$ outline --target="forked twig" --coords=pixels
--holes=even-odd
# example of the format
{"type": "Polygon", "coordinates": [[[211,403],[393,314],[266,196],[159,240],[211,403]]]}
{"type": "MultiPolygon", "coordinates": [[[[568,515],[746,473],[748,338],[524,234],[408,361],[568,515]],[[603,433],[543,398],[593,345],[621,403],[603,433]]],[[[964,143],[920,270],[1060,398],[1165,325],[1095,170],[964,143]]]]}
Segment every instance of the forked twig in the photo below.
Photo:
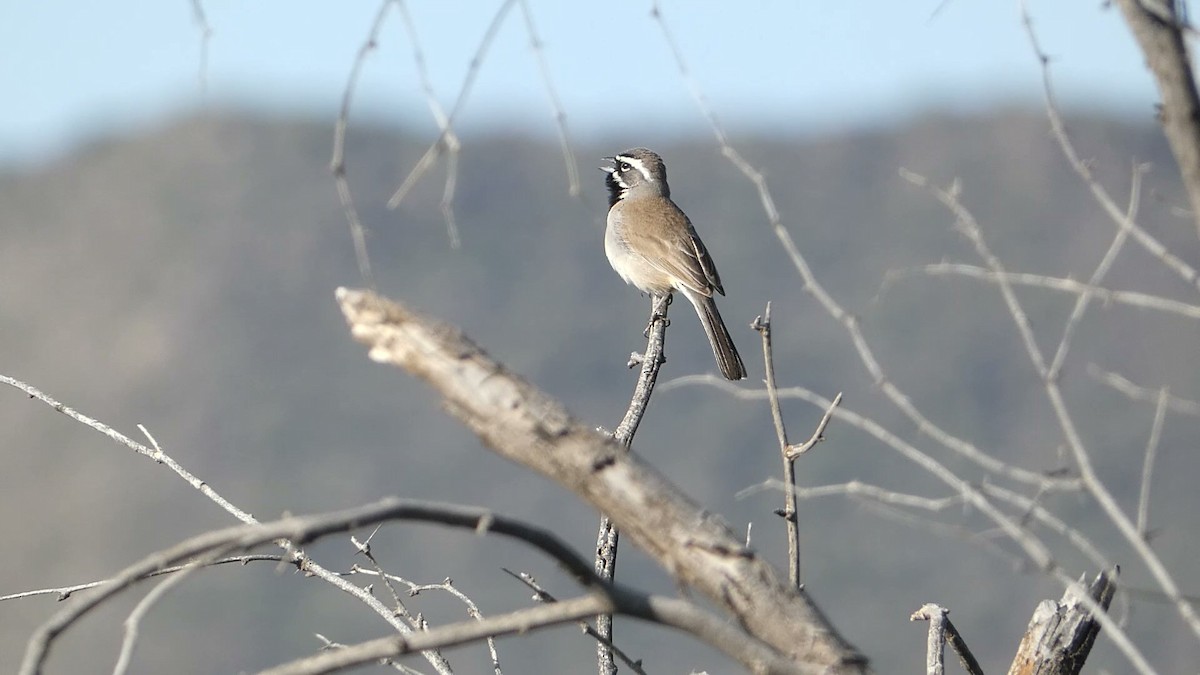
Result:
{"type": "Polygon", "coordinates": [[[801,564],[796,489],[795,460],[822,440],[824,432],[832,416],[833,409],[840,404],[843,395],[839,392],[818,424],[816,430],[806,442],[796,445],[789,443],[776,386],[771,335],[771,302],[767,303],[763,316],[756,318],[751,326],[761,334],[766,377],[766,387],[783,467],[784,507],[775,512],[785,520],[788,546],[789,580],[797,589],[802,586],[801,564]]]}

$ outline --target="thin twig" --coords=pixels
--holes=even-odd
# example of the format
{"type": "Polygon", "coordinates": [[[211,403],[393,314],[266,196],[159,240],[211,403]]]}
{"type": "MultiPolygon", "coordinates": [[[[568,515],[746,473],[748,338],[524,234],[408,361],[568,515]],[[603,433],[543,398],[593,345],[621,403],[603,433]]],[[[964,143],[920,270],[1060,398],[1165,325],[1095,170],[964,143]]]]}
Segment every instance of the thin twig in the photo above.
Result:
{"type": "Polygon", "coordinates": [[[305,675],[332,672],[421,649],[458,645],[477,640],[486,635],[525,634],[532,631],[574,621],[601,611],[616,611],[679,629],[702,639],[745,666],[749,672],[807,675],[830,672],[827,668],[792,661],[753,639],[723,618],[717,617],[686,601],[642,594],[619,587],[613,587],[608,598],[595,594],[518,610],[479,622],[463,622],[443,626],[409,636],[396,636],[378,639],[319,654],[260,671],[259,675],[305,675]]]}
{"type": "MultiPolygon", "coordinates": [[[[796,486],[794,490],[798,500],[806,500],[832,496],[840,496],[873,501],[884,504],[924,510],[932,512],[941,512],[953,507],[961,507],[965,501],[961,495],[955,495],[937,498],[898,492],[856,480],[843,483],[804,487],[796,486]]],[[[769,490],[784,491],[784,482],[776,478],[770,478],[761,482],[742,489],[735,494],[735,498],[740,499],[769,490]]]]}
{"type": "Polygon", "coordinates": [[[785,454],[785,458],[793,461],[800,456],[812,449],[817,444],[825,440],[824,433],[833,416],[833,410],[841,404],[843,397],[843,393],[839,392],[834,398],[820,420],[813,434],[805,442],[788,446],[785,454]]]}
{"type": "Polygon", "coordinates": [[[1154,418],[1144,457],[1139,495],[1137,517],[1137,529],[1144,540],[1148,535],[1149,508],[1151,489],[1151,479],[1163,428],[1169,390],[1165,386],[1160,391],[1156,405],[1154,418]]]}
{"type": "Polygon", "coordinates": [[[786,525],[790,582],[799,589],[802,585],[801,563],[794,460],[824,439],[824,432],[832,416],[832,409],[840,404],[843,395],[839,392],[817,426],[815,431],[806,442],[795,445],[789,443],[778,395],[775,377],[771,333],[771,302],[767,303],[763,316],[757,317],[751,326],[761,334],[766,377],[765,383],[783,466],[784,508],[775,512],[784,519],[786,525]]]}
{"type": "MultiPolygon", "coordinates": [[[[599,591],[599,597],[604,598],[608,585],[597,578],[588,564],[551,532],[486,510],[456,505],[391,498],[357,508],[303,517],[288,517],[273,522],[242,525],[207,532],[190,538],[165,550],[156,552],[128,566],[94,593],[62,609],[37,629],[29,639],[21,670],[21,675],[34,675],[40,672],[53,641],[87,613],[157,569],[199,556],[210,555],[214,558],[249,549],[264,543],[283,540],[308,542],[329,535],[392,520],[410,520],[435,523],[478,531],[480,523],[487,523],[487,531],[518,539],[536,548],[554,559],[587,588],[599,591]]],[[[407,628],[394,638],[400,640],[415,633],[407,628]]]]}
{"type": "MultiPolygon", "coordinates": [[[[1103,370],[1095,364],[1089,364],[1087,368],[1088,375],[1100,382],[1114,389],[1133,400],[1143,401],[1156,403],[1161,393],[1161,389],[1153,389],[1140,386],[1116,372],[1103,370]]],[[[1165,406],[1172,412],[1192,416],[1200,416],[1200,402],[1194,401],[1167,394],[1165,406]]]]}
{"type": "Polygon", "coordinates": [[[519,0],[524,21],[530,44],[530,48],[536,59],[544,88],[549,99],[554,115],[554,119],[567,174],[568,194],[572,197],[577,197],[582,193],[576,157],[572,148],[566,122],[566,113],[556,91],[544,51],[544,46],[536,30],[528,0],[519,0]]]}
{"type": "Polygon", "coordinates": [[[330,170],[333,175],[340,202],[350,231],[359,272],[364,284],[372,288],[376,287],[367,250],[365,228],[360,218],[347,177],[345,151],[350,112],[354,94],[367,58],[377,47],[378,39],[386,20],[389,9],[396,4],[396,0],[383,0],[373,21],[367,37],[358,50],[344,89],[340,109],[335,125],[330,170]]]}
{"type": "MultiPolygon", "coordinates": [[[[1058,347],[1049,367],[1046,377],[1053,380],[1057,379],[1064,363],[1076,328],[1080,322],[1092,298],[1092,293],[1086,292],[1079,295],[1064,327],[1058,347]]],[[[1128,236],[1128,230],[1119,229],[1108,249],[1087,283],[1090,288],[1101,284],[1121,250],[1128,236]]],[[[1130,220],[1136,220],[1140,203],[1141,188],[1143,176],[1148,167],[1144,164],[1133,167],[1130,196],[1126,216],[1130,220]]]]}
{"type": "MultiPolygon", "coordinates": [[[[87,590],[110,583],[112,579],[101,580],[59,587],[32,590],[0,596],[0,602],[4,601],[44,595],[55,595],[57,601],[63,601],[68,599],[76,592],[87,590]]],[[[234,563],[245,565],[251,562],[262,561],[277,563],[290,562],[282,556],[275,554],[255,554],[229,557],[204,563],[208,566],[216,566],[234,563]]],[[[154,571],[146,575],[147,578],[176,573],[191,565],[195,565],[195,560],[184,564],[167,567],[154,571]]]]}
{"type": "Polygon", "coordinates": [[[209,53],[211,39],[214,31],[208,20],[207,15],[201,0],[191,0],[193,20],[200,31],[200,53],[197,77],[200,88],[202,94],[207,93],[208,85],[209,53]]]}
{"type": "Polygon", "coordinates": [[[124,675],[128,670],[140,632],[140,625],[146,614],[171,590],[180,584],[211,560],[219,556],[210,554],[183,566],[177,573],[168,577],[157,585],[138,602],[123,623],[124,633],[116,664],[113,669],[113,675],[124,675]]]}
{"type": "MultiPolygon", "coordinates": [[[[1086,489],[1127,542],[1137,553],[1166,594],[1176,599],[1176,609],[1183,620],[1196,635],[1200,635],[1200,618],[1192,604],[1184,598],[1174,577],[1161,559],[1140,535],[1135,524],[1097,474],[1092,459],[1066,403],[1057,379],[1050,379],[1045,359],[1035,340],[1029,320],[1010,285],[1001,282],[999,287],[1011,319],[1016,326],[1027,355],[1040,379],[1061,432],[1086,489]]],[[[924,186],[956,216],[956,226],[968,237],[978,254],[994,272],[1003,273],[1003,265],[990,250],[974,217],[959,200],[958,187],[954,186],[947,190],[930,185],[924,180],[924,186]]],[[[909,179],[920,185],[924,179],[909,173],[909,179]]],[[[1127,653],[1131,660],[1136,661],[1135,654],[1127,653]]]]}
{"type": "Polygon", "coordinates": [[[399,190],[388,202],[389,209],[396,209],[407,193],[444,150],[449,152],[442,201],[440,205],[451,248],[458,249],[462,243],[453,209],[453,199],[456,183],[458,160],[461,143],[451,124],[451,119],[436,96],[428,71],[418,32],[406,3],[402,0],[398,6],[412,47],[413,57],[424,97],[441,135],[439,141],[428,149],[399,190]]]}
{"type": "MultiPolygon", "coordinates": [[[[579,624],[584,633],[597,641],[606,642],[608,646],[616,657],[628,666],[635,673],[639,675],[647,675],[642,666],[641,660],[635,660],[601,635],[589,624],[585,621],[580,621],[579,624]]],[[[535,592],[533,599],[540,603],[551,603],[558,602],[557,598],[541,586],[530,574],[522,572],[518,573],[503,567],[504,572],[520,581],[535,592]]]]}
{"type": "MultiPolygon", "coordinates": [[[[372,564],[376,577],[382,580],[392,599],[393,605],[393,613],[397,616],[402,618],[416,630],[421,630],[423,621],[411,613],[406,605],[399,596],[392,582],[396,577],[386,574],[370,549],[369,543],[361,543],[352,535],[351,540],[358,550],[359,554],[363,555],[372,564]]],[[[367,573],[356,564],[351,571],[367,573]]]]}
{"type": "Polygon", "coordinates": [[[753,326],[760,334],[761,338],[766,377],[765,384],[783,466],[783,475],[784,507],[778,513],[785,521],[787,541],[789,580],[793,586],[800,588],[802,583],[799,534],[797,510],[795,468],[793,458],[789,458],[789,446],[786,429],[776,388],[771,337],[771,303],[768,301],[763,316],[754,319],[753,326]]]}
{"type": "Polygon", "coordinates": [[[1043,49],[1034,28],[1025,0],[1018,0],[1023,25],[1031,47],[1041,66],[1043,90],[1045,108],[1052,131],[1064,155],[1076,173],[1084,182],[1099,205],[1118,228],[1125,230],[1149,253],[1191,285],[1200,288],[1200,273],[1171,252],[1161,242],[1146,231],[1126,214],[1103,186],[1094,177],[1090,165],[1079,156],[1067,131],[1058,107],[1050,74],[1050,58],[1043,49]]]}
{"type": "Polygon", "coordinates": [[[1010,284],[1041,288],[1073,294],[1079,296],[1086,294],[1093,296],[1105,304],[1121,304],[1174,314],[1192,319],[1200,319],[1200,306],[1160,296],[1140,292],[1108,289],[1067,278],[1058,278],[1039,274],[1008,272],[998,274],[984,267],[959,263],[942,262],[907,269],[891,270],[886,274],[880,290],[881,294],[896,280],[915,274],[922,274],[930,276],[960,276],[997,284],[1003,281],[1010,284]]]}
{"type": "Polygon", "coordinates": [[[461,241],[453,209],[453,203],[458,173],[458,162],[461,146],[453,125],[471,92],[486,55],[495,37],[516,0],[503,0],[485,31],[470,62],[468,69],[453,106],[448,114],[440,113],[441,107],[434,95],[424,67],[424,60],[416,41],[416,33],[410,18],[407,24],[414,47],[415,58],[431,110],[435,110],[435,121],[439,127],[439,134],[387,202],[389,209],[397,208],[417,182],[434,164],[443,152],[447,153],[447,171],[440,206],[446,225],[451,248],[459,248],[461,241]]]}
{"type": "MultiPolygon", "coordinates": [[[[216,504],[243,523],[252,525],[260,522],[250,514],[231,503],[214,490],[208,483],[193,475],[160,448],[150,436],[153,449],[135,441],[105,424],[80,413],[52,398],[31,385],[7,376],[0,375],[0,384],[6,384],[22,391],[59,412],[107,436],[114,441],[127,447],[166,466],[216,504]]],[[[288,553],[292,562],[308,573],[319,578],[362,601],[400,633],[405,633],[411,630],[406,624],[393,616],[390,610],[365,590],[325,568],[310,558],[297,546],[288,540],[280,540],[275,543],[288,553]]],[[[432,652],[424,655],[439,673],[449,675],[450,667],[440,655],[432,652]]]]}
{"type": "MultiPolygon", "coordinates": [[[[638,357],[641,367],[629,407],[613,435],[614,439],[625,449],[631,447],[634,437],[646,410],[661,367],[664,362],[665,334],[669,322],[666,315],[672,298],[669,294],[664,296],[651,296],[652,309],[645,353],[638,357]]],[[[600,578],[610,582],[614,579],[619,545],[619,530],[606,515],[602,514],[597,536],[595,564],[595,571],[600,578]]],[[[596,629],[601,639],[597,642],[597,655],[598,671],[599,675],[612,675],[617,671],[610,645],[614,643],[612,615],[599,615],[596,620],[596,629]]]]}

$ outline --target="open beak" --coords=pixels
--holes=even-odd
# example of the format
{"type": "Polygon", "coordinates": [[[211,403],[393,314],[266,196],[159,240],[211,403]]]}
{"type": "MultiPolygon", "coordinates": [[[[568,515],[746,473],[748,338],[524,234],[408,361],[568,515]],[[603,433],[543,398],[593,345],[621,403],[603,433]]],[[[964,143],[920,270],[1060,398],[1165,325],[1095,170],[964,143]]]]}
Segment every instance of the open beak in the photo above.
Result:
{"type": "Polygon", "coordinates": [[[615,169],[615,164],[616,162],[615,157],[603,157],[602,160],[609,165],[597,167],[602,171],[609,173],[612,173],[615,169]]]}

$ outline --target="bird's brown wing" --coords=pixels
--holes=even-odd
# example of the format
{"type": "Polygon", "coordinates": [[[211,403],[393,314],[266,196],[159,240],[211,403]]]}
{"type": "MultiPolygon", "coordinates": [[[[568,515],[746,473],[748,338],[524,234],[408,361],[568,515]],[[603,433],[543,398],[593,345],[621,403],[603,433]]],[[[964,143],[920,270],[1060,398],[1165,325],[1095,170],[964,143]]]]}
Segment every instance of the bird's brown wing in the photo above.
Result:
{"type": "MultiPolygon", "coordinates": [[[[680,212],[684,219],[694,255],[709,285],[723,296],[725,294],[714,262],[686,215],[680,212]]],[[[711,296],[711,291],[706,294],[711,296]]]]}
{"type": "MultiPolygon", "coordinates": [[[[630,250],[637,253],[652,267],[678,284],[704,296],[711,296],[714,287],[719,288],[719,278],[715,286],[716,272],[710,257],[684,213],[668,200],[665,205],[645,203],[644,207],[651,207],[656,216],[656,228],[626,227],[623,233],[630,250]]],[[[626,203],[625,217],[636,222],[651,222],[649,218],[639,219],[639,214],[628,212],[633,203],[626,203]]],[[[642,208],[644,204],[638,203],[636,208],[642,208]]]]}

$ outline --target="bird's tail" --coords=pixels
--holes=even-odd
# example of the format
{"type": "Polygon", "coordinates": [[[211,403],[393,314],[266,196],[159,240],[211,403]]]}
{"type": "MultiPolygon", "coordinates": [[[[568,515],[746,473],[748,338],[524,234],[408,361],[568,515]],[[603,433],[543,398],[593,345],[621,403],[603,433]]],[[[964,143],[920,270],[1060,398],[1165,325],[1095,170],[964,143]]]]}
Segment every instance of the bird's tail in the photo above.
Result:
{"type": "Polygon", "coordinates": [[[723,376],[730,380],[739,380],[746,378],[746,371],[741,359],[717,308],[714,298],[691,292],[684,292],[685,296],[694,306],[711,345],[715,358],[723,376]]]}

